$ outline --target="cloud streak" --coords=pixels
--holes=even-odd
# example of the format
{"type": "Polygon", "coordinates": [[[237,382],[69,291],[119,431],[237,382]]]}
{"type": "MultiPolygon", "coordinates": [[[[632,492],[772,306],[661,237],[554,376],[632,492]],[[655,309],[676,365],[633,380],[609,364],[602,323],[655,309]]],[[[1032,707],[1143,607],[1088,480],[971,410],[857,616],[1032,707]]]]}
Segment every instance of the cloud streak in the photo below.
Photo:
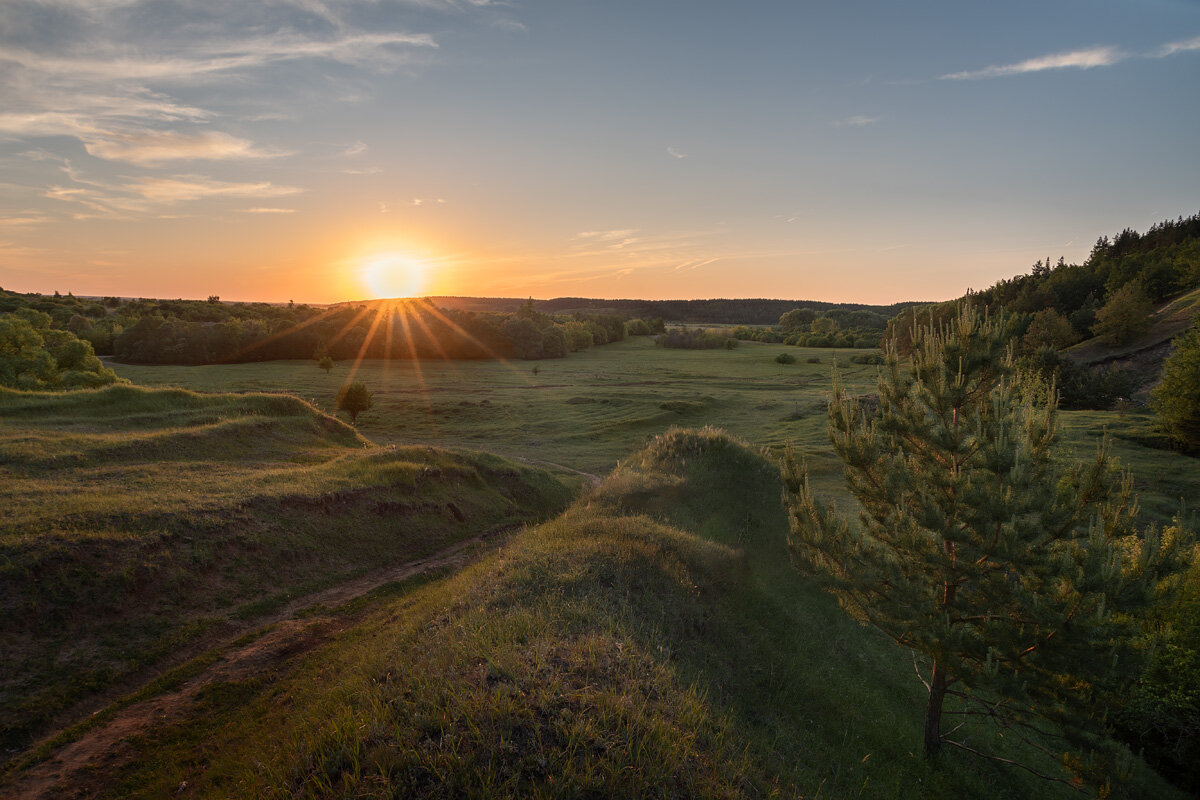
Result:
{"type": "Polygon", "coordinates": [[[883,117],[875,116],[855,115],[834,123],[835,127],[849,126],[850,127],[863,127],[875,124],[881,121],[883,117]]]}
{"type": "Polygon", "coordinates": [[[1200,36],[1167,43],[1149,52],[1138,54],[1131,53],[1114,46],[1104,45],[1042,56],[1006,65],[994,65],[978,70],[972,70],[950,73],[939,76],[943,80],[972,80],[1025,74],[1064,69],[1088,69],[1111,66],[1132,58],[1163,58],[1179,54],[1200,50],[1200,36]]]}
{"type": "Polygon", "coordinates": [[[94,157],[147,165],[179,160],[216,160],[276,157],[284,153],[272,153],[255,148],[250,141],[219,132],[179,133],[171,131],[141,131],[132,133],[110,132],[84,138],[85,150],[94,157]]]}
{"type": "Polygon", "coordinates": [[[1168,43],[1159,48],[1153,55],[1156,57],[1165,57],[1185,52],[1200,50],[1200,35],[1189,39],[1168,43]]]}
{"type": "Polygon", "coordinates": [[[990,66],[980,70],[951,73],[940,77],[946,80],[970,80],[1023,74],[1062,69],[1089,69],[1097,67],[1110,66],[1128,58],[1128,54],[1113,46],[1099,46],[1084,49],[1042,56],[1007,65],[990,66]]]}

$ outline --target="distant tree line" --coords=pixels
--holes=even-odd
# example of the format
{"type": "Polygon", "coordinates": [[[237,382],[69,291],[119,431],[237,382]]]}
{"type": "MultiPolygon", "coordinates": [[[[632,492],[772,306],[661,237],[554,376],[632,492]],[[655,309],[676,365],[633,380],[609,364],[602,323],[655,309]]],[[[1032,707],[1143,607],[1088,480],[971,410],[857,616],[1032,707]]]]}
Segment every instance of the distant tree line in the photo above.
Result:
{"type": "MultiPolygon", "coordinates": [[[[919,303],[907,302],[885,305],[856,304],[850,303],[840,304],[817,301],[764,299],[620,300],[567,297],[532,301],[537,310],[547,314],[604,313],[648,320],[658,318],[673,322],[696,324],[725,325],[775,325],[783,314],[797,308],[808,308],[816,312],[839,312],[870,311],[886,320],[908,307],[919,303]]],[[[484,312],[515,312],[526,301],[510,298],[437,297],[431,299],[443,308],[484,312]]]]}
{"type": "Polygon", "coordinates": [[[337,360],[357,358],[534,359],[562,357],[573,351],[622,340],[626,335],[626,318],[615,314],[550,315],[537,310],[529,300],[511,313],[442,310],[425,300],[390,303],[349,304],[326,308],[295,304],[223,303],[215,295],[205,300],[87,300],[68,295],[26,295],[0,290],[0,311],[27,308],[45,313],[54,328],[71,332],[91,344],[95,352],[128,363],[210,364],[327,357],[337,360]]]}
{"type": "Polygon", "coordinates": [[[782,314],[775,325],[754,327],[738,326],[733,328],[732,334],[736,339],[808,347],[873,348],[878,346],[891,316],[865,308],[852,309],[843,307],[819,308],[807,305],[790,309],[782,314]]]}

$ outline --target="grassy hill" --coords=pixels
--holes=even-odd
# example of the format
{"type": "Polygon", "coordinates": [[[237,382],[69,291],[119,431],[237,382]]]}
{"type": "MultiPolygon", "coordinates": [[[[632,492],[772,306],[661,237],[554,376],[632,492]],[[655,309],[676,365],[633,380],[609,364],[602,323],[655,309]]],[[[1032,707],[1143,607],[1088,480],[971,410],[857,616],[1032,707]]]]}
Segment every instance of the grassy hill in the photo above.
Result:
{"type": "Polygon", "coordinates": [[[571,491],[547,473],[488,455],[415,447],[376,447],[348,426],[292,396],[260,394],[202,395],[187,391],[116,386],[101,390],[55,394],[0,392],[0,609],[0,750],[15,753],[78,704],[145,678],[195,645],[235,629],[232,621],[254,618],[296,597],[385,564],[420,557],[495,528],[547,517],[564,508],[571,491]]]}
{"type": "MultiPolygon", "coordinates": [[[[105,797],[637,797],[1010,798],[1078,796],[1068,788],[953,752],[935,766],[920,756],[921,693],[908,656],[840,611],[832,600],[789,570],[778,471],[759,452],[714,430],[673,430],[654,438],[559,518],[515,535],[499,552],[445,581],[397,589],[329,642],[301,656],[274,661],[270,668],[206,683],[186,719],[146,726],[134,739],[134,758],[92,771],[90,790],[105,797]]],[[[1132,791],[1139,796],[1177,796],[1152,775],[1136,772],[1132,791]]],[[[970,736],[1003,746],[983,730],[970,736]]]]}

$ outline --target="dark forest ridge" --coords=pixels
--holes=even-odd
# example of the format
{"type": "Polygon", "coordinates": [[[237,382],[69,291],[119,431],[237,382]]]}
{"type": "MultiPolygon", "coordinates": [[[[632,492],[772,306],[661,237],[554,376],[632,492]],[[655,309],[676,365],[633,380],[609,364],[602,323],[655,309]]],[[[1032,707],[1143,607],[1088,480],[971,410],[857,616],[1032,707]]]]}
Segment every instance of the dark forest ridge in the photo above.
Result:
{"type": "MultiPolygon", "coordinates": [[[[721,324],[749,324],[760,325],[775,324],[783,314],[796,308],[808,308],[818,311],[837,309],[852,311],[872,311],[890,318],[909,306],[925,304],[930,301],[908,301],[885,305],[763,298],[722,298],[679,300],[615,299],[568,297],[532,300],[534,308],[541,313],[557,314],[578,312],[620,314],[631,317],[658,318],[673,322],[687,322],[721,324]]],[[[434,296],[427,298],[438,307],[459,311],[514,313],[532,298],[499,298],[452,296],[434,296]]],[[[345,304],[360,304],[382,301],[351,301],[345,304]]]]}

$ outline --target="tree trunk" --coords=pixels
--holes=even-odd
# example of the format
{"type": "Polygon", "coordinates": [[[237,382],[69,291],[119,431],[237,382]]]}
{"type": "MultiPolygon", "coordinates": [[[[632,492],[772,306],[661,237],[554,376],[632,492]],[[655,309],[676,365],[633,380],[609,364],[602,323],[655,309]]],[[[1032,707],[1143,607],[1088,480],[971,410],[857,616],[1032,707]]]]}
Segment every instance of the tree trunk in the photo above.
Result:
{"type": "Polygon", "coordinates": [[[942,706],[946,688],[946,677],[942,667],[935,659],[932,673],[925,717],[924,734],[924,753],[927,758],[934,758],[940,750],[942,743],[940,731],[941,725],[942,706]]]}

